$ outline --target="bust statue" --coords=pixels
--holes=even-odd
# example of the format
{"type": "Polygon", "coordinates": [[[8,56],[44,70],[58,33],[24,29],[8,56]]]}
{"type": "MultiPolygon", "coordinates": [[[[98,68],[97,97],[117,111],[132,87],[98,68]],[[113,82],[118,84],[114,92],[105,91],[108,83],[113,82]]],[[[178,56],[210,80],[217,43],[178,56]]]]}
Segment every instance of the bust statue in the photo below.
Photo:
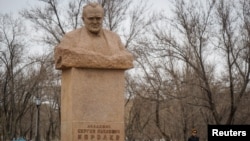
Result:
{"type": "Polygon", "coordinates": [[[75,30],[69,32],[65,34],[58,45],[56,46],[54,51],[55,55],[55,65],[56,69],[65,69],[74,67],[75,68],[96,68],[119,69],[127,69],[133,67],[133,57],[131,53],[125,48],[121,41],[120,37],[115,33],[111,31],[102,28],[102,26],[104,15],[104,9],[97,3],[89,3],[83,7],[82,19],[84,23],[84,26],[75,30]]]}

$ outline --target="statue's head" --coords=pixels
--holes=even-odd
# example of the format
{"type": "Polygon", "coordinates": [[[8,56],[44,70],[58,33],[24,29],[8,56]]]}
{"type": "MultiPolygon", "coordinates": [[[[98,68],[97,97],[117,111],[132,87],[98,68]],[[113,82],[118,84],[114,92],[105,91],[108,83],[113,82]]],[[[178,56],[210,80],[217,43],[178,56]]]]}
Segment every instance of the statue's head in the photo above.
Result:
{"type": "Polygon", "coordinates": [[[104,10],[100,4],[96,3],[90,3],[86,5],[83,8],[82,19],[88,31],[94,34],[98,34],[101,31],[102,27],[103,20],[104,14],[104,10]]]}

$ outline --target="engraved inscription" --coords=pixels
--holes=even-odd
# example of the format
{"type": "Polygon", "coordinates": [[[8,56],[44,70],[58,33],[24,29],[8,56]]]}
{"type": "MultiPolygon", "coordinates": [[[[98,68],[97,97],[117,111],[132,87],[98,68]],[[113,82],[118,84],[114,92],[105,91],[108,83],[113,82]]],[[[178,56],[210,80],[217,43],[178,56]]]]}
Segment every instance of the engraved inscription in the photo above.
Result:
{"type": "Polygon", "coordinates": [[[121,131],[117,129],[114,129],[110,126],[112,125],[100,124],[102,125],[90,124],[89,126],[88,124],[86,128],[83,128],[77,129],[77,137],[78,141],[118,141],[122,138],[120,138],[120,133],[121,131]]]}

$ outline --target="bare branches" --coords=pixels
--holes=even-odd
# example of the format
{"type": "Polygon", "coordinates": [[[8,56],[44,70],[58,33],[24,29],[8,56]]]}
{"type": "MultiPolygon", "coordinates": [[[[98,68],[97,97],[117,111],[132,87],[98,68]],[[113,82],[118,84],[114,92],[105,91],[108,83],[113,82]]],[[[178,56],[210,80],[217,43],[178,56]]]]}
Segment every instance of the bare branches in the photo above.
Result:
{"type": "Polygon", "coordinates": [[[99,2],[104,8],[105,15],[104,20],[104,26],[108,28],[109,30],[117,32],[119,28],[120,24],[121,25],[123,21],[124,23],[125,17],[127,12],[130,7],[131,3],[131,0],[122,0],[118,1],[112,0],[99,0],[99,2]]]}
{"type": "MultiPolygon", "coordinates": [[[[231,1],[222,0],[218,1],[212,0],[203,1],[199,0],[186,1],[182,0],[175,0],[170,4],[174,7],[172,13],[156,13],[146,1],[135,2],[130,0],[97,0],[105,9],[104,27],[123,35],[123,39],[126,48],[130,50],[135,56],[135,68],[128,72],[126,90],[126,135],[129,140],[149,140],[166,138],[164,140],[186,140],[190,128],[197,127],[202,136],[206,134],[204,127],[208,124],[239,124],[249,122],[249,87],[250,65],[250,5],[249,0],[231,1]]],[[[4,23],[2,18],[0,25],[0,77],[1,96],[0,103],[4,105],[0,112],[10,112],[0,119],[6,119],[3,125],[15,134],[14,125],[21,120],[23,115],[19,114],[17,119],[13,117],[14,111],[30,112],[26,109],[32,104],[24,105],[31,99],[33,94],[41,94],[36,88],[43,87],[43,93],[52,93],[47,99],[54,101],[46,109],[50,124],[44,128],[48,136],[52,136],[52,130],[55,137],[59,135],[57,128],[61,125],[56,121],[61,117],[54,112],[60,110],[59,101],[60,87],[59,74],[54,72],[52,53],[45,54],[39,58],[37,56],[24,63],[21,59],[22,43],[20,37],[22,29],[19,22],[4,23]],[[14,107],[7,102],[15,102],[24,108],[14,107]],[[11,27],[16,30],[7,30],[7,27],[11,27]],[[55,122],[57,127],[52,127],[55,122]],[[16,95],[12,97],[7,94],[16,95]],[[10,47],[4,49],[1,47],[10,47]]],[[[53,48],[66,32],[81,26],[81,7],[90,0],[79,0],[69,1],[66,5],[62,5],[56,0],[40,0],[42,6],[24,10],[21,13],[24,18],[32,22],[40,40],[53,48]]]]}
{"type": "Polygon", "coordinates": [[[69,7],[68,12],[69,18],[70,20],[68,21],[72,23],[70,24],[74,27],[72,28],[75,29],[79,27],[80,24],[81,26],[81,21],[80,23],[81,17],[79,16],[83,16],[81,14],[82,11],[81,11],[83,3],[86,1],[83,0],[79,0],[77,1],[73,1],[69,2],[68,7],[69,7]]]}
{"type": "Polygon", "coordinates": [[[43,42],[44,42],[49,45],[53,45],[54,46],[59,43],[61,38],[65,33],[66,31],[70,30],[75,29],[81,25],[81,10],[84,0],[76,0],[68,3],[68,8],[63,7],[61,8],[57,0],[42,0],[41,4],[44,4],[44,8],[39,8],[39,7],[31,9],[24,10],[20,12],[22,16],[29,20],[33,23],[36,30],[40,29],[39,30],[44,32],[43,39],[42,43],[43,42]],[[65,20],[67,19],[68,21],[65,20]]]}

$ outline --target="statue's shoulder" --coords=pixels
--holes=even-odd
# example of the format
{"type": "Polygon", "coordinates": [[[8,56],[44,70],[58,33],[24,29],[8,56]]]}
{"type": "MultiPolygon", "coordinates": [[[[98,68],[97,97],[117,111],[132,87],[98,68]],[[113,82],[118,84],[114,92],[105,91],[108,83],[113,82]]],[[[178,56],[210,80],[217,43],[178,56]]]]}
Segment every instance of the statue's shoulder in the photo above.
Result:
{"type": "Polygon", "coordinates": [[[81,28],[77,29],[76,29],[65,33],[61,39],[60,42],[60,46],[68,46],[74,44],[78,41],[80,33],[81,33],[81,28]]]}
{"type": "Polygon", "coordinates": [[[112,31],[105,29],[103,29],[104,34],[105,34],[111,37],[115,38],[119,38],[119,35],[116,33],[112,31]]]}

